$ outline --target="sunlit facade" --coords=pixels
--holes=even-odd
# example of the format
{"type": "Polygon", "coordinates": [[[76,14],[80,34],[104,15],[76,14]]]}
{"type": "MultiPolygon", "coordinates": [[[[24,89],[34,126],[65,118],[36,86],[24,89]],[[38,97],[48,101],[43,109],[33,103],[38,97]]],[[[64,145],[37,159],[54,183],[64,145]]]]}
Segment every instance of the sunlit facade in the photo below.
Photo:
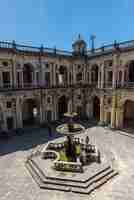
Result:
{"type": "Polygon", "coordinates": [[[87,50],[86,42],[83,39],[79,38],[72,44],[72,51],[70,52],[54,49],[49,49],[42,46],[40,48],[18,45],[14,42],[10,43],[4,42],[0,42],[0,129],[7,130],[21,128],[30,125],[37,125],[42,124],[47,121],[52,121],[61,119],[67,110],[78,112],[81,118],[85,118],[89,120],[94,118],[101,124],[108,124],[112,127],[121,128],[132,127],[134,120],[134,41],[125,42],[118,44],[116,42],[112,45],[104,46],[98,49],[87,50]]]}

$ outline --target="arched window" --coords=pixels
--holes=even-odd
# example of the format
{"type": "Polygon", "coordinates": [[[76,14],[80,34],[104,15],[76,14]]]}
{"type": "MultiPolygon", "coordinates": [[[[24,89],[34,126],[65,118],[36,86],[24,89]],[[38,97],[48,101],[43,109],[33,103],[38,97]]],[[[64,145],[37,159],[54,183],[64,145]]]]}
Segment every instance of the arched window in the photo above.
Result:
{"type": "Polygon", "coordinates": [[[58,83],[61,84],[66,84],[67,82],[67,70],[66,66],[61,65],[59,69],[58,79],[58,83]]]}
{"type": "Polygon", "coordinates": [[[96,64],[92,66],[91,73],[91,79],[93,83],[97,83],[98,81],[98,66],[96,64]]]}
{"type": "Polygon", "coordinates": [[[122,80],[122,71],[119,71],[119,84],[121,84],[122,80]]]}
{"type": "Polygon", "coordinates": [[[77,82],[82,81],[82,72],[79,72],[76,76],[76,80],[77,82]]]}
{"type": "Polygon", "coordinates": [[[134,60],[130,62],[129,65],[129,72],[128,76],[129,78],[129,82],[134,82],[134,60]]]}
{"type": "Polygon", "coordinates": [[[33,66],[30,64],[24,64],[23,71],[23,78],[24,86],[29,87],[27,86],[31,86],[33,79],[33,66]]]}

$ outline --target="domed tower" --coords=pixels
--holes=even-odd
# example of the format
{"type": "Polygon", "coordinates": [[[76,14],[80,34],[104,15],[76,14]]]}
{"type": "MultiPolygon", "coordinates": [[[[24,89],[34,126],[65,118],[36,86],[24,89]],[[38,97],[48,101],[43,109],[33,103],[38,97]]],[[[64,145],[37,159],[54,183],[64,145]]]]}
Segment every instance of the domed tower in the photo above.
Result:
{"type": "Polygon", "coordinates": [[[87,45],[85,41],[81,38],[80,34],[79,33],[78,39],[72,44],[73,54],[76,55],[85,55],[87,50],[87,45]]]}

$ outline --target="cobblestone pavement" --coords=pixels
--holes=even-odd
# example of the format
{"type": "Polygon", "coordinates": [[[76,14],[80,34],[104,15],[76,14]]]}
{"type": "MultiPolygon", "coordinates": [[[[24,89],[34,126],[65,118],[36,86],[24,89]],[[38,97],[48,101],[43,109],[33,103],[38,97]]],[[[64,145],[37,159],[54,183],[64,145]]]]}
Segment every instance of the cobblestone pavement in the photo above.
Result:
{"type": "MultiPolygon", "coordinates": [[[[6,142],[0,142],[0,200],[49,200],[69,200],[67,199],[74,200],[123,200],[134,200],[134,139],[118,133],[117,131],[106,130],[105,128],[99,127],[93,127],[88,129],[84,135],[89,135],[91,142],[96,144],[100,148],[105,149],[109,149],[114,155],[120,175],[119,175],[88,196],[70,193],[59,192],[57,191],[41,190],[35,182],[25,167],[24,162],[27,156],[37,145],[41,145],[46,142],[50,139],[47,134],[47,131],[44,131],[44,129],[37,129],[32,132],[30,129],[27,133],[21,136],[14,137],[6,142]]],[[[57,137],[57,135],[54,136],[57,137]]]]}

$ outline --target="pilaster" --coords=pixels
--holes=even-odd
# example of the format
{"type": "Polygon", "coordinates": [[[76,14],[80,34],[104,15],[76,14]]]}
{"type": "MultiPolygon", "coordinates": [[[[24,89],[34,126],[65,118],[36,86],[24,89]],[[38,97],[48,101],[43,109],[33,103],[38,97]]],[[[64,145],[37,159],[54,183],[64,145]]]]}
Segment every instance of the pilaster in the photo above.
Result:
{"type": "Polygon", "coordinates": [[[114,128],[115,128],[116,124],[116,94],[114,94],[112,98],[112,105],[111,118],[111,127],[114,128]]]}
{"type": "Polygon", "coordinates": [[[98,123],[104,123],[104,97],[103,95],[100,99],[100,122],[98,123]]]}

